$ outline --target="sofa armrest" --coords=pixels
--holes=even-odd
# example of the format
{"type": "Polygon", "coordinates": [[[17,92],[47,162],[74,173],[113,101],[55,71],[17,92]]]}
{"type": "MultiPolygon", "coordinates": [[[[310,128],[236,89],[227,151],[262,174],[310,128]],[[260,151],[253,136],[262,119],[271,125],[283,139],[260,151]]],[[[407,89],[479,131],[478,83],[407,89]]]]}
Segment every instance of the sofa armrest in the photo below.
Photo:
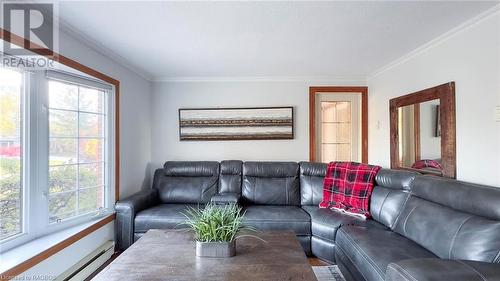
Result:
{"type": "Polygon", "coordinates": [[[425,259],[414,259],[404,260],[394,263],[389,264],[387,268],[385,280],[388,281],[439,281],[443,280],[464,281],[500,281],[500,264],[474,261],[454,260],[450,260],[435,258],[427,258],[425,259]]]}
{"type": "Polygon", "coordinates": [[[156,189],[151,189],[147,190],[143,190],[131,196],[116,203],[115,207],[116,213],[116,238],[117,248],[120,250],[124,250],[130,246],[134,241],[134,223],[135,215],[142,210],[157,204],[158,194],[156,189]]]}
{"type": "Polygon", "coordinates": [[[240,195],[237,193],[221,193],[211,197],[211,202],[217,205],[225,205],[233,203],[234,204],[238,204],[240,200],[240,195]]]}

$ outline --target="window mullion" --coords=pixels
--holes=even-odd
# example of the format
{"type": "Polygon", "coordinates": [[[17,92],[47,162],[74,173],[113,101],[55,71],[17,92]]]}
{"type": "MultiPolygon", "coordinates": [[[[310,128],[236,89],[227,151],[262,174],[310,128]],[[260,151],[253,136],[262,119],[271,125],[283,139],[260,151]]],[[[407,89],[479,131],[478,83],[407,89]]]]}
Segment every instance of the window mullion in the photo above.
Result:
{"type": "Polygon", "coordinates": [[[38,236],[43,235],[48,223],[48,161],[48,149],[49,145],[48,140],[48,123],[49,113],[47,107],[48,102],[47,84],[43,75],[37,72],[33,76],[33,81],[30,94],[32,102],[31,114],[32,118],[32,125],[30,130],[31,134],[31,143],[32,153],[30,158],[32,170],[30,192],[30,197],[31,201],[30,206],[31,210],[30,221],[31,231],[34,236],[38,236]]]}
{"type": "Polygon", "coordinates": [[[76,155],[77,162],[76,169],[77,173],[76,178],[76,195],[75,193],[76,200],[75,204],[76,208],[76,214],[79,214],[79,199],[80,191],[79,193],[80,186],[80,182],[79,184],[80,178],[80,164],[79,166],[80,160],[80,88],[78,85],[77,90],[78,91],[77,98],[77,111],[78,109],[77,116],[77,146],[76,151],[77,157],[76,155]]]}

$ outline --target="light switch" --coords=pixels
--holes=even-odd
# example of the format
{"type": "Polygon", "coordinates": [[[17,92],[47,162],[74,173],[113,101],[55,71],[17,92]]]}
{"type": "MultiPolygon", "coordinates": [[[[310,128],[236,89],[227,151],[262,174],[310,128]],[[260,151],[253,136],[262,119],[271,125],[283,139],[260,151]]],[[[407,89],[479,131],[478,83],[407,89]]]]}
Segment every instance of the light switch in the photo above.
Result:
{"type": "Polygon", "coordinates": [[[500,106],[496,106],[495,109],[495,120],[496,122],[500,122],[500,106]]]}

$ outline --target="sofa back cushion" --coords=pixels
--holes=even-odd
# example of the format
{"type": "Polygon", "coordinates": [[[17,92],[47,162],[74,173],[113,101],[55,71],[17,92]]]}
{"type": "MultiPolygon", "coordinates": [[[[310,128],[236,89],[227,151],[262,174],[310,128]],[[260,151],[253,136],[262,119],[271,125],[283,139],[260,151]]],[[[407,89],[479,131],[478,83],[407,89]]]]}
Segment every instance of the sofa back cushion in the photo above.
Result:
{"type": "Polygon", "coordinates": [[[300,181],[301,201],[301,205],[313,205],[318,206],[322,200],[323,194],[323,183],[326,172],[327,167],[327,163],[299,162],[300,172],[299,173],[300,181]]]}
{"type": "Polygon", "coordinates": [[[209,202],[211,197],[217,193],[218,180],[219,176],[219,163],[208,161],[169,161],[164,164],[163,175],[158,176],[154,183],[154,188],[157,188],[159,192],[159,198],[161,203],[182,203],[203,204],[209,202]]]}
{"type": "Polygon", "coordinates": [[[410,194],[409,192],[414,180],[418,173],[409,171],[399,170],[381,169],[375,179],[375,183],[370,202],[370,212],[374,220],[379,222],[392,229],[395,225],[396,220],[400,213],[410,194]]]}
{"type": "Polygon", "coordinates": [[[219,188],[219,193],[234,193],[241,194],[242,176],[242,161],[236,160],[228,160],[224,161],[221,161],[220,165],[219,188]]]}
{"type": "Polygon", "coordinates": [[[245,204],[266,205],[294,205],[296,206],[300,204],[300,192],[298,174],[298,164],[294,162],[243,162],[243,178],[242,197],[245,204]]]}
{"type": "Polygon", "coordinates": [[[466,183],[448,179],[429,176],[418,176],[415,180],[411,195],[396,224],[395,231],[421,245],[441,258],[472,260],[490,262],[500,262],[500,203],[500,189],[496,188],[466,183]]]}

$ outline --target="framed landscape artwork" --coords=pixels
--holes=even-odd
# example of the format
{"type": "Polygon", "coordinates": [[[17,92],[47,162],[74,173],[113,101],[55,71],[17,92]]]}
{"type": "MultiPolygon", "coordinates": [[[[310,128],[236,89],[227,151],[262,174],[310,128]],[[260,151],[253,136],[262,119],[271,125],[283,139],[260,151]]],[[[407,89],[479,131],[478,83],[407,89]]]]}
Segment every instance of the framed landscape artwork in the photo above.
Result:
{"type": "Polygon", "coordinates": [[[293,107],[256,107],[254,108],[193,108],[179,109],[179,133],[181,141],[208,140],[261,140],[284,139],[293,139],[294,135],[293,107]]]}

